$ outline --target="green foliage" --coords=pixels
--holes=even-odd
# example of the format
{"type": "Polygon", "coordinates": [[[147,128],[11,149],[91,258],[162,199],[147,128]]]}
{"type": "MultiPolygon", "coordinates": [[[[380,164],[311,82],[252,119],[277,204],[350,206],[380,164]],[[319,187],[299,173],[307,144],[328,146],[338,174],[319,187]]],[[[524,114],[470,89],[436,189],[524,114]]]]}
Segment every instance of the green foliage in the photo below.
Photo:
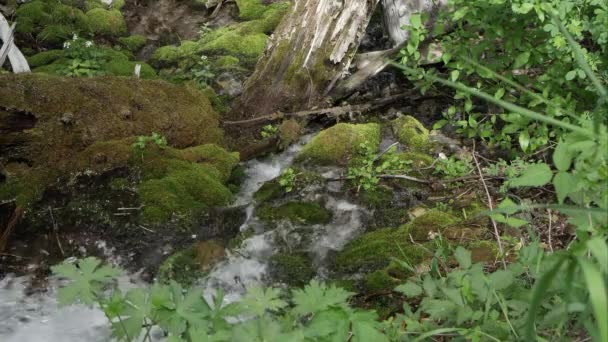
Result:
{"type": "Polygon", "coordinates": [[[381,155],[377,155],[375,146],[368,142],[360,144],[360,157],[354,160],[348,170],[348,179],[352,180],[356,185],[357,189],[372,190],[378,185],[381,175],[400,173],[407,171],[408,166],[411,162],[402,159],[396,152],[396,147],[392,146],[381,155]]]}
{"type": "Polygon", "coordinates": [[[127,31],[126,23],[121,12],[118,10],[108,10],[101,8],[95,8],[86,12],[92,34],[110,37],[124,35],[127,31]]]}
{"type": "MultiPolygon", "coordinates": [[[[577,123],[586,116],[577,114],[595,110],[599,99],[594,94],[594,87],[589,80],[596,79],[601,84],[606,84],[608,77],[608,53],[605,42],[608,32],[608,8],[605,1],[568,0],[531,1],[484,1],[450,0],[449,5],[438,22],[452,22],[450,33],[442,35],[438,42],[443,52],[442,58],[451,81],[467,81],[496,99],[504,100],[568,123],[577,123]],[[575,41],[584,42],[581,49],[571,44],[565,32],[569,32],[575,41]],[[578,60],[583,60],[590,71],[598,73],[597,77],[591,77],[578,60]]],[[[501,111],[499,107],[476,105],[471,93],[458,89],[455,95],[456,102],[445,114],[445,118],[435,128],[449,123],[457,127],[458,131],[468,137],[478,136],[492,145],[508,148],[518,148],[526,152],[536,151],[561,135],[564,128],[537,121],[510,110],[501,111]]],[[[426,75],[437,75],[437,69],[424,69],[417,64],[426,60],[418,51],[419,44],[431,34],[424,26],[425,17],[418,16],[410,25],[411,38],[402,52],[401,62],[417,69],[409,77],[417,81],[424,90],[434,83],[426,75]]]]}
{"type": "Polygon", "coordinates": [[[120,37],[118,40],[121,45],[125,48],[131,52],[136,52],[140,50],[146,43],[147,40],[145,36],[139,35],[134,35],[132,36],[124,37],[120,37]]]}
{"type": "Polygon", "coordinates": [[[148,143],[152,143],[160,148],[165,148],[167,145],[167,141],[165,137],[155,132],[151,134],[153,135],[147,136],[138,136],[136,142],[132,144],[134,148],[141,150],[145,149],[148,143]]]}
{"type": "Polygon", "coordinates": [[[262,127],[260,134],[263,138],[268,138],[272,137],[278,133],[278,127],[275,125],[273,125],[269,124],[262,127]]]}
{"type": "Polygon", "coordinates": [[[439,159],[435,166],[434,173],[437,174],[448,177],[452,177],[454,178],[464,176],[470,174],[473,170],[473,166],[470,161],[459,159],[453,156],[451,156],[448,158],[439,159]]]}
{"type": "Polygon", "coordinates": [[[290,193],[293,189],[295,185],[297,175],[298,175],[294,170],[293,168],[287,168],[279,178],[279,184],[283,189],[286,193],[290,193]]]}

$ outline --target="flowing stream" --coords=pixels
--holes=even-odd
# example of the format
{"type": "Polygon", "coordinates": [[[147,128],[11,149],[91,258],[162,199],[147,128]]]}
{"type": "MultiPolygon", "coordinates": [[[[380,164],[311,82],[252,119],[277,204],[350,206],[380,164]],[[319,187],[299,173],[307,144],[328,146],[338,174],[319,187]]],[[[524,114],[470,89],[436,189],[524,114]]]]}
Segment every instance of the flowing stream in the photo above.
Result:
{"type": "MultiPolygon", "coordinates": [[[[306,199],[314,200],[322,198],[325,207],[334,213],[330,224],[303,227],[287,222],[279,222],[273,227],[264,227],[264,223],[256,218],[253,195],[264,183],[277,177],[291,164],[308,137],[283,152],[264,159],[250,161],[245,164],[247,177],[235,202],[234,206],[246,206],[246,222],[239,228],[243,232],[251,230],[251,235],[236,249],[228,252],[227,257],[213,268],[207,277],[200,282],[207,299],[219,288],[225,289],[227,302],[236,300],[244,293],[247,287],[265,284],[269,271],[268,258],[281,249],[289,248],[291,243],[305,241],[306,248],[313,256],[318,278],[323,278],[328,273],[323,261],[331,250],[339,250],[362,230],[362,220],[367,215],[366,211],[340,196],[340,185],[330,183],[326,186],[318,186],[306,192],[306,199]],[[305,237],[301,232],[304,228],[308,232],[305,237]]],[[[43,342],[110,341],[110,332],[106,319],[101,310],[78,305],[59,308],[55,296],[60,281],[50,278],[46,291],[28,293],[29,276],[13,277],[9,275],[0,281],[0,342],[43,342]]],[[[136,273],[119,279],[119,286],[124,289],[138,285],[144,285],[136,273]]],[[[107,259],[120,265],[120,260],[113,259],[110,251],[107,259]]],[[[162,340],[161,334],[157,333],[155,339],[162,340]]],[[[333,174],[331,169],[325,175],[333,174]]]]}

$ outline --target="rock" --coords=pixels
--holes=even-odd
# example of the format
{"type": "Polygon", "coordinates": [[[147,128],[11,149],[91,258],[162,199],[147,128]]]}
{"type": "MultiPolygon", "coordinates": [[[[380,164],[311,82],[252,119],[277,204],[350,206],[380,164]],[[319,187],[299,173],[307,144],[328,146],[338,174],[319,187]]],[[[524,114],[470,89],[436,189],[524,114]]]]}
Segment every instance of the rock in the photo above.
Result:
{"type": "Polygon", "coordinates": [[[273,207],[269,205],[264,205],[258,208],[256,213],[259,218],[265,221],[270,222],[280,220],[287,220],[293,223],[308,225],[321,224],[326,224],[330,222],[332,218],[332,212],[319,204],[314,202],[297,202],[288,202],[277,207],[273,207]]]}
{"type": "Polygon", "coordinates": [[[391,122],[391,126],[394,134],[401,144],[405,145],[410,151],[419,152],[426,152],[430,149],[429,132],[418,120],[413,117],[408,115],[396,119],[391,122]]]}
{"type": "Polygon", "coordinates": [[[236,237],[240,231],[240,227],[244,223],[246,218],[245,207],[230,207],[226,208],[212,208],[207,211],[201,216],[197,218],[196,226],[201,228],[196,229],[198,238],[205,239],[219,239],[227,241],[236,237]]]}
{"type": "Polygon", "coordinates": [[[304,252],[299,252],[295,253],[281,253],[273,255],[270,259],[269,266],[270,264],[269,271],[270,277],[274,280],[288,285],[291,287],[301,287],[307,284],[316,274],[309,256],[304,252]]]}
{"type": "Polygon", "coordinates": [[[360,148],[360,144],[369,144],[372,149],[377,149],[380,143],[380,125],[374,123],[364,124],[351,124],[341,123],[322,131],[318,134],[307,144],[304,147],[297,157],[297,161],[321,165],[346,165],[348,161],[356,156],[360,148]]]}
{"type": "Polygon", "coordinates": [[[224,72],[215,79],[215,83],[218,90],[217,93],[219,95],[226,95],[231,97],[235,97],[239,95],[243,92],[243,81],[238,79],[234,74],[228,72],[224,72]]]}

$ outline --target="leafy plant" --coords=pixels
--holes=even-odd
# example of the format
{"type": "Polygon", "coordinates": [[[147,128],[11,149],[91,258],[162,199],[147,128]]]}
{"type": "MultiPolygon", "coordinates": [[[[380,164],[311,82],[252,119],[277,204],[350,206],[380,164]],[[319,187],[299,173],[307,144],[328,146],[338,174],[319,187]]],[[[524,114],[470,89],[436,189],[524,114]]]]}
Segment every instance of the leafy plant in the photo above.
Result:
{"type": "Polygon", "coordinates": [[[153,135],[147,136],[138,136],[136,141],[132,146],[137,149],[141,150],[145,149],[148,143],[152,143],[158,147],[161,148],[165,148],[167,145],[167,141],[165,137],[155,132],[151,134],[153,135]]]}
{"type": "Polygon", "coordinates": [[[101,49],[97,48],[95,44],[91,41],[85,40],[74,35],[72,39],[64,43],[64,50],[68,59],[66,66],[59,72],[67,76],[78,77],[86,76],[89,77],[103,75],[102,65],[104,61],[105,56],[101,49]]]}
{"type": "Polygon", "coordinates": [[[473,165],[469,161],[461,159],[457,159],[455,156],[451,156],[448,158],[439,159],[435,166],[434,173],[442,175],[448,177],[459,177],[464,176],[470,174],[473,170],[473,165]]]}
{"type": "Polygon", "coordinates": [[[287,168],[279,178],[279,183],[285,192],[290,193],[294,188],[296,182],[297,174],[293,168],[287,168]]]}
{"type": "Polygon", "coordinates": [[[276,135],[278,132],[278,127],[274,125],[270,125],[270,124],[262,127],[262,129],[260,133],[263,138],[269,138],[276,135]]]}
{"type": "Polygon", "coordinates": [[[391,146],[388,150],[381,154],[377,154],[375,147],[369,143],[362,143],[359,147],[359,157],[352,162],[348,169],[347,177],[354,182],[358,189],[362,188],[366,190],[370,190],[377,186],[380,180],[380,176],[384,174],[393,174],[406,171],[411,162],[402,159],[397,155],[395,146],[391,146]]]}

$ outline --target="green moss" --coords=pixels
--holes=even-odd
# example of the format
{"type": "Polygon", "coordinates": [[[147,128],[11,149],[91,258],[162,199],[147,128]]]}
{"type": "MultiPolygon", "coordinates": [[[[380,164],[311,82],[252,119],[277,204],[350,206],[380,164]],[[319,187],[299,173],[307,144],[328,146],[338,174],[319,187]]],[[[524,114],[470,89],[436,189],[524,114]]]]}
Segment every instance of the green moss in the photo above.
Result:
{"type": "Polygon", "coordinates": [[[129,188],[130,184],[129,180],[127,178],[121,177],[117,177],[119,178],[113,178],[110,182],[110,188],[114,190],[121,190],[129,188]]]}
{"type": "Polygon", "coordinates": [[[289,8],[289,2],[285,1],[281,2],[276,2],[269,5],[262,4],[262,0],[236,0],[239,11],[239,16],[245,20],[261,20],[270,22],[268,25],[274,28],[289,8]]]}
{"type": "Polygon", "coordinates": [[[446,212],[433,209],[417,217],[407,225],[407,229],[415,241],[425,241],[430,239],[429,234],[432,232],[437,233],[441,233],[447,228],[456,224],[459,222],[458,218],[446,212]]]}
{"type": "Polygon", "coordinates": [[[160,265],[157,276],[159,282],[163,283],[167,283],[172,280],[177,282],[185,286],[192,286],[196,280],[202,277],[204,273],[201,269],[200,265],[196,260],[196,249],[194,246],[171,255],[160,265]]]}
{"type": "Polygon", "coordinates": [[[138,51],[145,46],[147,40],[145,36],[141,35],[131,35],[133,36],[124,37],[120,37],[118,40],[121,45],[128,50],[134,53],[138,51]]]}
{"type": "Polygon", "coordinates": [[[412,151],[424,152],[428,151],[430,147],[429,136],[429,132],[418,120],[411,116],[405,116],[394,120],[391,124],[393,132],[400,142],[412,151]]]}
{"type": "Polygon", "coordinates": [[[388,274],[388,272],[384,269],[380,270],[377,270],[371,273],[365,275],[364,279],[364,283],[366,290],[371,291],[381,291],[395,288],[396,286],[400,284],[400,279],[395,278],[388,274]]]}
{"type": "Polygon", "coordinates": [[[254,194],[254,198],[257,202],[261,203],[273,200],[281,197],[285,194],[284,190],[277,180],[273,180],[264,183],[254,194]]]}
{"type": "Polygon", "coordinates": [[[482,240],[473,242],[467,245],[467,249],[471,250],[471,257],[473,262],[476,263],[480,262],[483,263],[492,263],[496,261],[500,256],[499,248],[495,241],[488,241],[482,240]]]}
{"type": "Polygon", "coordinates": [[[247,33],[240,29],[246,26],[240,26],[236,25],[217,29],[204,36],[201,40],[201,52],[208,54],[230,54],[241,57],[246,61],[252,63],[261,55],[264,50],[268,36],[263,33],[247,33]]]}
{"type": "Polygon", "coordinates": [[[44,51],[29,57],[27,59],[30,67],[33,68],[50,64],[59,59],[65,56],[64,50],[47,50],[49,51],[44,51]]]}
{"type": "Polygon", "coordinates": [[[238,58],[233,56],[228,55],[226,56],[222,56],[215,60],[214,65],[218,68],[223,68],[227,69],[238,66],[238,65],[240,61],[238,58]]]}
{"type": "Polygon", "coordinates": [[[52,24],[43,28],[36,36],[37,40],[48,44],[54,46],[60,45],[61,44],[72,36],[72,28],[69,26],[61,24],[52,24]]]}
{"type": "Polygon", "coordinates": [[[283,122],[281,124],[278,128],[280,141],[282,147],[286,147],[297,141],[301,137],[302,127],[296,120],[291,119],[283,122]]]}
{"type": "Polygon", "coordinates": [[[366,233],[358,237],[346,245],[344,249],[337,254],[335,262],[336,269],[340,272],[345,272],[349,273],[381,269],[387,266],[392,258],[397,258],[414,265],[418,263],[429,256],[427,250],[421,246],[412,244],[409,235],[409,228],[407,225],[400,228],[386,228],[366,233]]]}
{"type": "Polygon", "coordinates": [[[315,224],[326,224],[330,222],[332,217],[332,212],[323,207],[319,203],[313,202],[288,202],[277,207],[273,207],[269,205],[264,205],[257,209],[257,213],[258,217],[265,221],[288,220],[292,222],[310,225],[315,224]]]}
{"type": "Polygon", "coordinates": [[[121,76],[133,76],[137,64],[141,65],[140,73],[140,77],[144,79],[150,79],[156,77],[156,73],[154,69],[149,65],[143,62],[118,60],[113,60],[103,65],[103,69],[108,75],[121,76]]]}
{"type": "Polygon", "coordinates": [[[360,192],[359,197],[361,201],[369,207],[374,209],[379,208],[385,208],[391,205],[394,197],[392,190],[388,188],[384,187],[376,187],[369,190],[364,190],[360,192]]]}
{"type": "Polygon", "coordinates": [[[380,126],[374,123],[364,124],[352,124],[340,123],[328,129],[324,130],[314,137],[303,149],[297,157],[298,161],[303,161],[323,165],[346,165],[350,159],[356,155],[361,144],[369,144],[374,148],[378,148],[380,141],[380,126]]]}
{"type": "Polygon", "coordinates": [[[95,8],[90,10],[86,13],[92,33],[105,36],[117,36],[125,34],[127,31],[126,23],[121,12],[118,10],[108,10],[100,8],[95,8]]]}
{"type": "Polygon", "coordinates": [[[316,274],[310,259],[306,253],[282,253],[273,255],[270,259],[270,270],[271,277],[275,280],[286,284],[290,286],[300,287],[306,285],[316,274]]]}
{"type": "Polygon", "coordinates": [[[232,171],[237,165],[240,160],[238,152],[229,152],[215,144],[208,144],[187,148],[179,151],[179,154],[182,159],[192,162],[206,164],[212,166],[220,172],[220,179],[225,182],[231,177],[232,171]]]}
{"type": "Polygon", "coordinates": [[[10,168],[7,167],[8,175],[7,179],[0,184],[0,202],[14,200],[17,205],[23,207],[28,207],[40,199],[47,186],[54,181],[59,174],[54,171],[32,169],[24,165],[18,164],[10,168]]]}
{"type": "Polygon", "coordinates": [[[403,152],[398,154],[398,157],[402,160],[409,162],[410,167],[417,169],[426,168],[430,166],[433,162],[433,157],[429,154],[414,152],[403,152]]]}
{"type": "Polygon", "coordinates": [[[176,46],[162,46],[155,50],[151,58],[154,63],[160,66],[165,66],[173,64],[177,64],[179,57],[178,50],[176,46]]]}

